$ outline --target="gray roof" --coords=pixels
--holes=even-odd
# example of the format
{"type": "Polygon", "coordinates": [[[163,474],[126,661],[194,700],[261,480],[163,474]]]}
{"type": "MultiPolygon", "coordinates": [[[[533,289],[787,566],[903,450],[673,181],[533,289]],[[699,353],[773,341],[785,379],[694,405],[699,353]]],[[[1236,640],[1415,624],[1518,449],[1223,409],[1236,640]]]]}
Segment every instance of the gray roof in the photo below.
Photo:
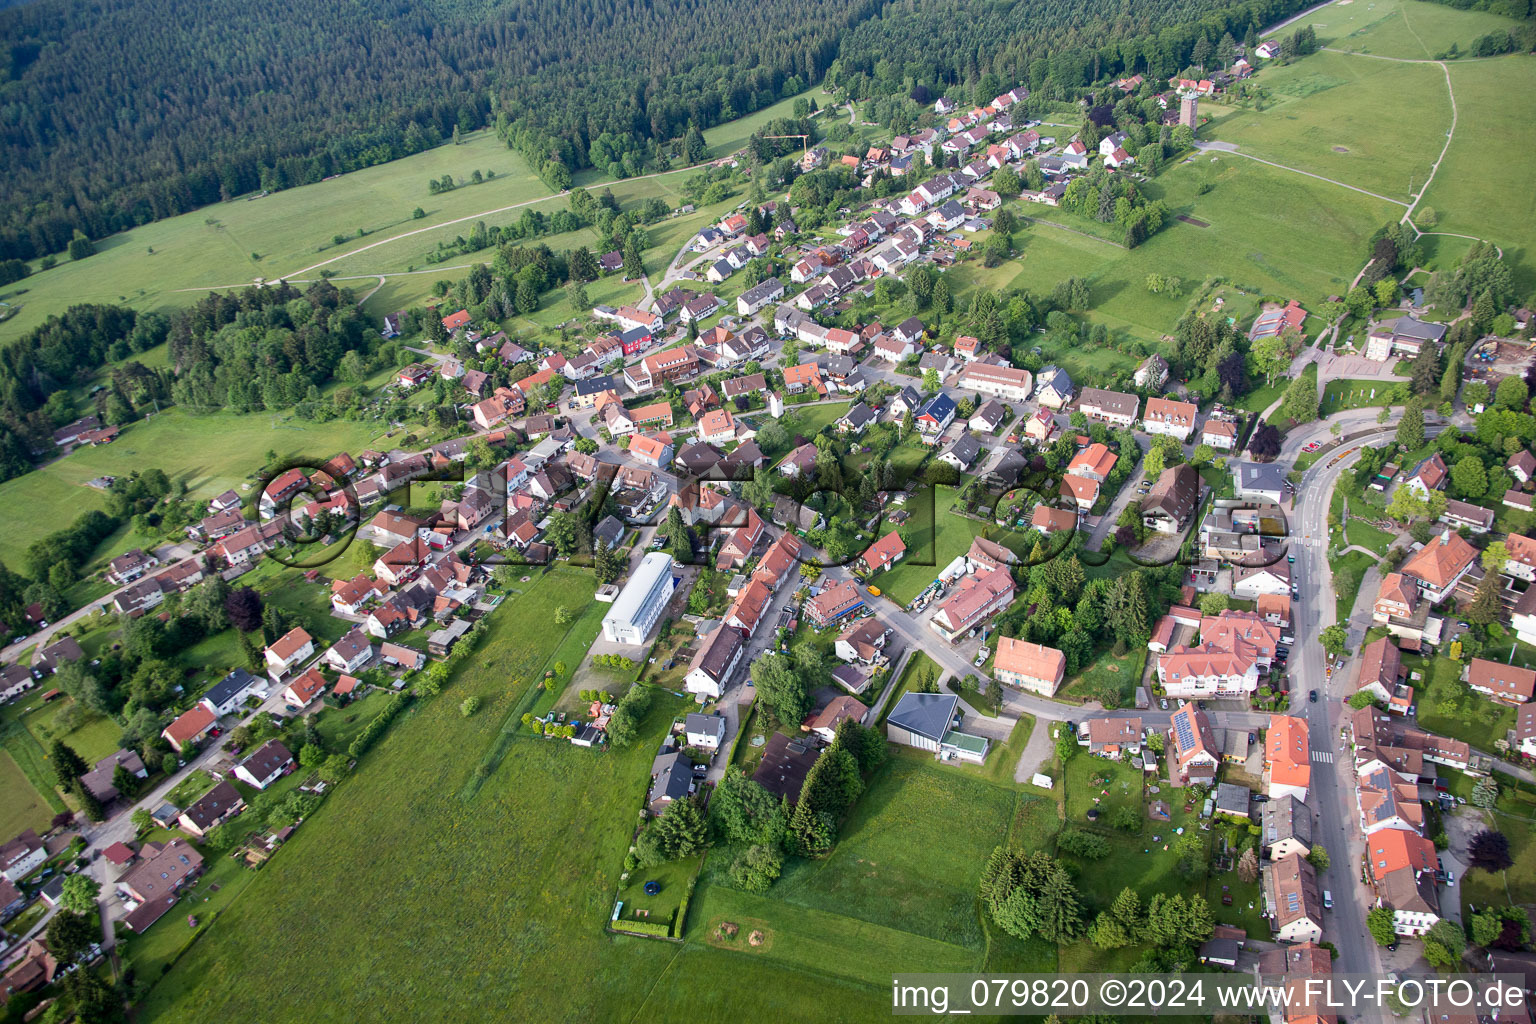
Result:
{"type": "Polygon", "coordinates": [[[236,668],[204,694],[205,698],[215,705],[221,705],[242,691],[259,684],[259,680],[244,668],[236,668]]]}
{"type": "Polygon", "coordinates": [[[1263,464],[1248,462],[1243,462],[1238,465],[1238,490],[1283,491],[1287,470],[1283,465],[1276,463],[1263,464]]]}
{"type": "Polygon", "coordinates": [[[1071,395],[1074,386],[1067,372],[1059,367],[1051,366],[1041,370],[1037,378],[1037,393],[1048,387],[1053,387],[1058,394],[1071,395]]]}
{"type": "Polygon", "coordinates": [[[1247,814],[1251,792],[1245,787],[1230,783],[1218,783],[1216,798],[1216,810],[1226,813],[1247,814]]]}
{"type": "Polygon", "coordinates": [[[910,732],[939,742],[950,728],[957,709],[959,699],[957,695],[906,692],[887,718],[887,723],[910,732]]]}
{"type": "Polygon", "coordinates": [[[947,453],[954,455],[968,466],[975,461],[981,450],[981,445],[978,439],[968,433],[964,433],[950,447],[947,453]]]}
{"type": "Polygon", "coordinates": [[[656,764],[663,766],[657,774],[650,793],[650,799],[654,801],[664,798],[675,800],[685,798],[688,794],[692,778],[692,765],[682,753],[673,753],[669,758],[658,758],[656,764]]]}
{"type": "Polygon", "coordinates": [[[857,428],[865,425],[875,419],[875,413],[864,403],[860,402],[851,407],[843,418],[853,427],[857,428]]]}
{"type": "Polygon", "coordinates": [[[725,718],[719,715],[709,715],[698,713],[688,713],[685,720],[685,728],[687,733],[714,735],[719,739],[724,737],[726,722],[725,718]]]}
{"type": "Polygon", "coordinates": [[[604,518],[593,530],[593,539],[603,541],[610,549],[624,537],[625,527],[616,517],[610,515],[604,518]]]}
{"type": "Polygon", "coordinates": [[[1311,846],[1311,835],[1312,817],[1307,805],[1293,796],[1288,795],[1270,801],[1264,805],[1262,816],[1262,843],[1266,846],[1293,837],[1307,847],[1311,846]]]}
{"type": "Polygon", "coordinates": [[[1394,337],[1403,337],[1435,342],[1440,341],[1447,332],[1446,325],[1421,321],[1411,316],[1403,316],[1396,321],[1392,328],[1394,337]]]}

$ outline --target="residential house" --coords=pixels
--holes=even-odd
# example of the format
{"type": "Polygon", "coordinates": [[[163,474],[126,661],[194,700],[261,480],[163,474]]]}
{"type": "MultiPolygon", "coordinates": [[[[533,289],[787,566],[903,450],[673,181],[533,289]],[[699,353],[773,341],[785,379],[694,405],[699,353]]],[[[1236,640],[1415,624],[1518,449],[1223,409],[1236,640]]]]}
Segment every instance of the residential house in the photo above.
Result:
{"type": "Polygon", "coordinates": [[[1383,637],[1363,647],[1360,652],[1360,662],[1355,688],[1356,692],[1367,691],[1386,706],[1407,673],[1402,664],[1399,648],[1387,637],[1383,637]]]}
{"type": "Polygon", "coordinates": [[[1156,390],[1162,388],[1168,378],[1169,368],[1168,364],[1160,355],[1152,354],[1145,358],[1134,373],[1133,380],[1135,386],[1148,390],[1156,390]]]}
{"type": "Polygon", "coordinates": [[[999,567],[985,573],[965,575],[942,602],[930,620],[931,627],[948,641],[952,643],[968,630],[978,625],[989,616],[1011,604],[1017,588],[1007,567],[999,567]]]}
{"type": "Polygon", "coordinates": [[[1136,756],[1140,754],[1142,741],[1142,721],[1140,717],[1118,718],[1099,716],[1085,720],[1078,728],[1078,743],[1087,748],[1092,755],[1118,760],[1126,756],[1136,756]]]}
{"type": "Polygon", "coordinates": [[[1457,534],[1448,529],[1408,557],[1400,568],[1401,574],[1417,586],[1422,596],[1432,605],[1444,601],[1477,560],[1477,549],[1457,534]]]}
{"type": "Polygon", "coordinates": [[[745,641],[741,631],[723,623],[708,634],[691,661],[689,670],[684,680],[685,688],[691,693],[711,698],[720,698],[731,675],[739,663],[745,648],[745,641]]]}
{"type": "Polygon", "coordinates": [[[998,637],[993,674],[998,681],[1047,697],[1053,696],[1063,681],[1066,663],[1064,654],[1055,648],[1007,637],[998,637]]]}
{"type": "Polygon", "coordinates": [[[1364,352],[1366,358],[1383,362],[1396,355],[1410,357],[1416,356],[1425,344],[1438,345],[1442,342],[1447,330],[1447,325],[1420,321],[1409,314],[1394,320],[1382,322],[1370,328],[1364,352]]]}
{"type": "Polygon", "coordinates": [[[899,562],[906,552],[906,546],[899,532],[894,530],[878,539],[866,549],[856,562],[856,566],[866,575],[886,570],[899,562]]]}
{"type": "Polygon", "coordinates": [[[637,434],[631,438],[628,450],[631,457],[644,464],[662,469],[670,464],[673,454],[673,448],[669,437],[665,433],[653,435],[637,434]]]}
{"type": "Polygon", "coordinates": [[[963,433],[939,456],[938,460],[952,466],[960,472],[969,472],[982,452],[981,442],[970,433],[963,433]]]}
{"type": "Polygon", "coordinates": [[[1206,713],[1200,710],[1195,702],[1187,702],[1173,713],[1170,727],[1171,745],[1171,766],[1177,770],[1180,779],[1186,783],[1209,784],[1213,782],[1216,769],[1220,763],[1220,755],[1206,713]]]}
{"type": "Polygon", "coordinates": [[[1184,530],[1198,506],[1201,484],[1199,473],[1193,466],[1186,463],[1166,468],[1140,503],[1140,512],[1147,527],[1161,533],[1176,534],[1184,530]]]}
{"type": "Polygon", "coordinates": [[[1055,366],[1048,366],[1041,370],[1038,376],[1034,395],[1043,407],[1058,411],[1064,409],[1071,401],[1076,391],[1075,385],[1065,370],[1055,366]]]}
{"type": "Polygon", "coordinates": [[[314,653],[314,641],[302,627],[295,627],[277,641],[265,649],[265,658],[269,675],[276,681],[314,653]]]}
{"type": "Polygon", "coordinates": [[[282,696],[287,705],[302,709],[306,707],[317,698],[328,684],[318,667],[313,666],[292,680],[284,689],[282,696]]]}
{"type": "Polygon", "coordinates": [[[1495,514],[1492,510],[1454,499],[1447,499],[1445,510],[1438,520],[1454,529],[1466,527],[1473,533],[1482,534],[1489,532],[1493,525],[1495,514]]]}
{"type": "Polygon", "coordinates": [[[1405,479],[1403,484],[1418,493],[1420,497],[1427,497],[1430,493],[1443,489],[1449,477],[1449,471],[1440,453],[1436,451],[1417,466],[1405,479]]]}
{"type": "Polygon", "coordinates": [[[1260,841],[1262,854],[1274,862],[1296,854],[1306,857],[1311,851],[1313,816],[1307,805],[1292,795],[1285,795],[1262,804],[1260,841]]]}
{"type": "Polygon", "coordinates": [[[233,714],[242,707],[248,697],[261,692],[262,680],[243,668],[235,668],[202,695],[199,703],[216,717],[233,714]]]}
{"type": "Polygon", "coordinates": [[[990,399],[976,409],[968,423],[970,429],[979,433],[988,434],[996,432],[1007,414],[1005,407],[996,400],[990,399]]]}
{"type": "Polygon", "coordinates": [[[885,649],[892,630],[875,618],[867,617],[852,622],[834,641],[834,652],[839,659],[845,662],[871,666],[883,663],[886,659],[885,649]]]}
{"type": "Polygon", "coordinates": [[[1235,421],[1220,419],[1208,419],[1202,426],[1199,438],[1200,443],[1208,445],[1218,451],[1231,451],[1235,448],[1238,434],[1238,425],[1235,421]]]}
{"type": "Polygon", "coordinates": [[[843,580],[828,585],[804,604],[803,610],[807,618],[820,629],[835,623],[863,606],[863,599],[858,589],[851,581],[843,580]]]}
{"type": "Polygon", "coordinates": [[[1271,799],[1290,794],[1305,802],[1310,784],[1310,753],[1307,721],[1300,717],[1272,715],[1265,743],[1265,772],[1268,779],[1268,794],[1271,799]]]}
{"type": "Polygon", "coordinates": [[[1130,427],[1136,420],[1140,407],[1140,399],[1134,395],[1093,388],[1083,388],[1077,407],[1091,420],[1096,420],[1122,427],[1130,427]]]}
{"type": "Polygon", "coordinates": [[[337,671],[350,674],[356,673],[372,658],[375,652],[367,635],[361,630],[354,628],[345,635],[326,651],[322,658],[325,663],[337,671]]]}
{"type": "Polygon", "coordinates": [[[687,713],[684,724],[685,740],[688,747],[712,751],[718,751],[725,741],[727,721],[723,715],[715,714],[687,713]]]}
{"type": "Polygon", "coordinates": [[[1163,398],[1155,397],[1148,399],[1142,423],[1143,429],[1150,434],[1159,434],[1173,437],[1185,443],[1193,432],[1198,415],[1198,406],[1192,403],[1163,398]]]}
{"type": "Polygon", "coordinates": [[[177,901],[181,890],[201,873],[203,858],[193,845],[179,837],[166,842],[145,842],[139,851],[140,862],[116,882],[118,890],[138,905],[123,918],[125,927],[139,935],[166,914],[177,901]]]}
{"type": "Polygon", "coordinates": [[[213,712],[200,703],[178,717],[163,730],[161,735],[173,749],[183,751],[200,739],[215,725],[217,718],[213,712]]]}
{"type": "Polygon", "coordinates": [[[293,755],[281,741],[272,738],[234,768],[235,776],[247,784],[261,790],[265,789],[280,778],[296,763],[293,755]]]}
{"type": "Polygon", "coordinates": [[[1283,942],[1319,942],[1322,936],[1323,906],[1314,866],[1302,856],[1292,854],[1270,864],[1265,873],[1264,891],[1266,910],[1276,939],[1283,942]]]}
{"type": "Polygon", "coordinates": [[[1008,366],[991,365],[973,361],[960,371],[956,387],[1012,402],[1021,402],[1027,400],[1033,392],[1033,378],[1029,371],[1008,366]]]}
{"type": "Polygon", "coordinates": [[[930,399],[917,412],[914,417],[915,424],[921,433],[932,440],[943,432],[953,420],[957,412],[957,407],[953,399],[941,391],[930,399]]]}
{"type": "Polygon", "coordinates": [[[1472,691],[1503,703],[1517,705],[1530,702],[1536,693],[1536,671],[1485,659],[1473,658],[1461,675],[1472,691]]]}
{"type": "Polygon", "coordinates": [[[240,814],[245,808],[245,802],[233,785],[227,781],[221,781],[199,799],[182,811],[177,820],[180,828],[192,835],[199,837],[205,836],[211,829],[240,814]]]}

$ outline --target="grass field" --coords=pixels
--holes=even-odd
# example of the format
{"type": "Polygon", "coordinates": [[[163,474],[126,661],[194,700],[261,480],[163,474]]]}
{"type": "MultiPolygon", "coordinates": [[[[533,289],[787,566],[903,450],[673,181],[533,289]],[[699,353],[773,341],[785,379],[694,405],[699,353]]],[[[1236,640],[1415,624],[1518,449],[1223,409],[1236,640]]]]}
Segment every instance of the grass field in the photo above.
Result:
{"type": "MultiPolygon", "coordinates": [[[[20,313],[0,327],[0,342],[16,337],[72,303],[125,301],[138,308],[186,304],[197,296],[176,291],[183,288],[244,286],[259,277],[273,279],[289,275],[376,236],[381,238],[550,194],[518,155],[490,132],[473,134],[460,146],[447,145],[401,160],[253,200],[241,198],[154,223],[97,241],[97,255],[79,263],[66,262],[5,289],[4,299],[22,305],[20,313]],[[495,179],[433,196],[426,183],[447,173],[465,182],[476,169],[495,172],[495,179]],[[350,237],[345,247],[332,243],[337,233],[350,237]],[[428,213],[421,221],[411,219],[418,205],[428,213]],[[369,233],[361,241],[356,237],[360,227],[369,233]]],[[[472,221],[445,234],[468,233],[472,221]]]]}
{"type": "Polygon", "coordinates": [[[1393,385],[1390,381],[1338,379],[1326,383],[1320,408],[1322,417],[1342,410],[1369,407],[1388,406],[1393,385]]]}
{"type": "Polygon", "coordinates": [[[86,761],[93,764],[118,750],[123,730],[120,725],[109,718],[81,709],[80,723],[72,729],[63,732],[55,719],[74,703],[72,698],[64,697],[44,706],[24,718],[25,726],[45,750],[55,741],[61,739],[70,746],[86,761]]]}
{"type": "Polygon", "coordinates": [[[1471,692],[1459,678],[1464,663],[1444,657],[1438,657],[1427,661],[1417,657],[1405,657],[1405,666],[1422,673],[1423,681],[1414,684],[1417,690],[1418,717],[1422,727],[1430,732],[1464,741],[1479,749],[1491,749],[1493,740],[1503,736],[1515,725],[1514,709],[1471,692]]]}
{"type": "Polygon", "coordinates": [[[1536,57],[1514,56],[1448,66],[1459,112],[1455,135],[1421,207],[1433,208],[1439,216],[1434,231],[1459,233],[1495,241],[1512,261],[1517,293],[1528,294],[1536,285],[1536,172],[1528,161],[1519,158],[1531,124],[1536,122],[1536,57]]]}
{"type": "Polygon", "coordinates": [[[981,521],[953,514],[949,511],[959,497],[958,489],[945,486],[919,489],[905,507],[912,514],[906,526],[910,537],[908,554],[905,559],[872,581],[891,599],[904,606],[917,597],[949,563],[966,552],[975,538],[980,535],[1007,545],[1015,543],[1018,536],[981,521]]]}
{"type": "MultiPolygon", "coordinates": [[[[1091,291],[1090,322],[1104,322],[1115,338],[1135,338],[1157,345],[1183,313],[1192,287],[1215,275],[1248,294],[1287,295],[1313,306],[1348,286],[1370,233],[1402,210],[1389,203],[1321,181],[1227,154],[1196,154],[1166,169],[1145,186],[1148,195],[1166,200],[1174,214],[1202,221],[1206,227],[1175,221],[1130,252],[1105,241],[1062,229],[1089,229],[1070,213],[1033,204],[1019,204],[1020,213],[1050,222],[1031,225],[1014,235],[1019,257],[989,271],[974,261],[955,268],[952,290],[962,306],[975,286],[1027,289],[1039,295],[1069,276],[1087,277],[1091,291]],[[1186,284],[1185,294],[1150,294],[1144,285],[1150,273],[1180,277],[1186,284]],[[1307,231],[1294,231],[1294,224],[1305,222],[1307,231]]],[[[1077,350],[1061,354],[1069,370],[1095,367],[1088,354],[1132,368],[1136,357],[1098,350],[1077,350]]]]}
{"type": "Polygon", "coordinates": [[[1203,135],[1239,145],[1242,152],[1350,184],[1406,203],[1411,198],[1410,181],[1422,184],[1444,141],[1451,115],[1443,74],[1435,65],[1398,63],[1324,52],[1287,66],[1266,68],[1260,80],[1275,101],[1263,111],[1235,109],[1214,119],[1203,135]],[[1392,116],[1407,102],[1417,114],[1412,120],[1392,116]]]}
{"type": "Polygon", "coordinates": [[[1453,45],[1460,51],[1467,51],[1477,37],[1493,31],[1514,29],[1518,23],[1512,19],[1491,13],[1457,9],[1449,5],[1413,0],[1357,0],[1349,3],[1328,5],[1287,26],[1282,34],[1289,34],[1306,24],[1313,27],[1322,46],[1353,52],[1405,59],[1435,58],[1447,53],[1453,45]]]}
{"type": "Polygon", "coordinates": [[[385,428],[377,421],[334,420],[320,425],[261,414],[241,415],[222,413],[202,415],[171,409],[148,420],[130,425],[115,444],[83,449],[22,476],[0,483],[0,505],[29,512],[11,518],[11,526],[0,538],[0,560],[20,569],[21,557],[30,543],[67,525],[82,510],[105,508],[104,494],[84,484],[101,475],[125,475],[133,470],[162,469],[174,480],[185,480],[193,497],[210,497],[229,488],[240,490],[265,463],[268,450],[277,451],[279,458],[312,458],[318,463],[341,450],[357,451],[380,442],[385,428]]]}
{"type": "Polygon", "coordinates": [[[13,836],[30,827],[40,833],[46,830],[54,812],[21,770],[7,749],[0,748],[0,792],[5,796],[0,802],[0,835],[13,836]]]}

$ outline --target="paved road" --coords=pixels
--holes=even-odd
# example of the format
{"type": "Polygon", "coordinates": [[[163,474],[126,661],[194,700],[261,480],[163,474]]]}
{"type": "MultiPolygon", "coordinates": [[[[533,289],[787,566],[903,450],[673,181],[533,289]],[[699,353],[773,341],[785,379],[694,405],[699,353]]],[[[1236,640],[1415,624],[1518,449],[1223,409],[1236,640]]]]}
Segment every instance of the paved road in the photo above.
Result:
{"type": "MultiPolygon", "coordinates": [[[[1338,972],[1379,974],[1378,946],[1365,929],[1365,918],[1370,906],[1368,890],[1358,882],[1364,846],[1359,830],[1351,758],[1340,746],[1339,729],[1348,689],[1347,672],[1336,672],[1331,680],[1326,676],[1324,653],[1316,639],[1321,631],[1334,623],[1336,606],[1328,557],[1327,506],[1334,486],[1359,455],[1351,456],[1330,465],[1326,459],[1305,472],[1297,492],[1296,562],[1294,575],[1302,591],[1293,605],[1293,630],[1298,639],[1292,669],[1293,713],[1307,719],[1312,752],[1312,778],[1308,798],[1317,819],[1313,836],[1329,850],[1331,866],[1320,874],[1319,885],[1335,894],[1335,909],[1325,913],[1324,935],[1339,948],[1338,972]],[[1302,703],[1302,691],[1318,689],[1324,698],[1315,703],[1302,703]]],[[[1381,431],[1380,439],[1391,439],[1392,431],[1381,431]]],[[[1376,436],[1355,443],[1365,445],[1376,436]]]]}

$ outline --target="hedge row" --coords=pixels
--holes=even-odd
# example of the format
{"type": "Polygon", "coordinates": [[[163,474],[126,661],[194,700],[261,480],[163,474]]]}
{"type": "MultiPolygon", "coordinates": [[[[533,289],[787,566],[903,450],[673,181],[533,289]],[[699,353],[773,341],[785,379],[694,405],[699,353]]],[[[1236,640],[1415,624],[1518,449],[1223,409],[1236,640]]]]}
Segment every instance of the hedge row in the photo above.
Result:
{"type": "Polygon", "coordinates": [[[613,930],[667,938],[671,937],[671,923],[662,923],[657,921],[639,920],[623,920],[612,923],[613,930]]]}
{"type": "Polygon", "coordinates": [[[392,721],[411,699],[410,694],[406,691],[400,691],[393,695],[387,705],[363,729],[349,746],[349,755],[354,758],[360,757],[384,731],[392,721]]]}

